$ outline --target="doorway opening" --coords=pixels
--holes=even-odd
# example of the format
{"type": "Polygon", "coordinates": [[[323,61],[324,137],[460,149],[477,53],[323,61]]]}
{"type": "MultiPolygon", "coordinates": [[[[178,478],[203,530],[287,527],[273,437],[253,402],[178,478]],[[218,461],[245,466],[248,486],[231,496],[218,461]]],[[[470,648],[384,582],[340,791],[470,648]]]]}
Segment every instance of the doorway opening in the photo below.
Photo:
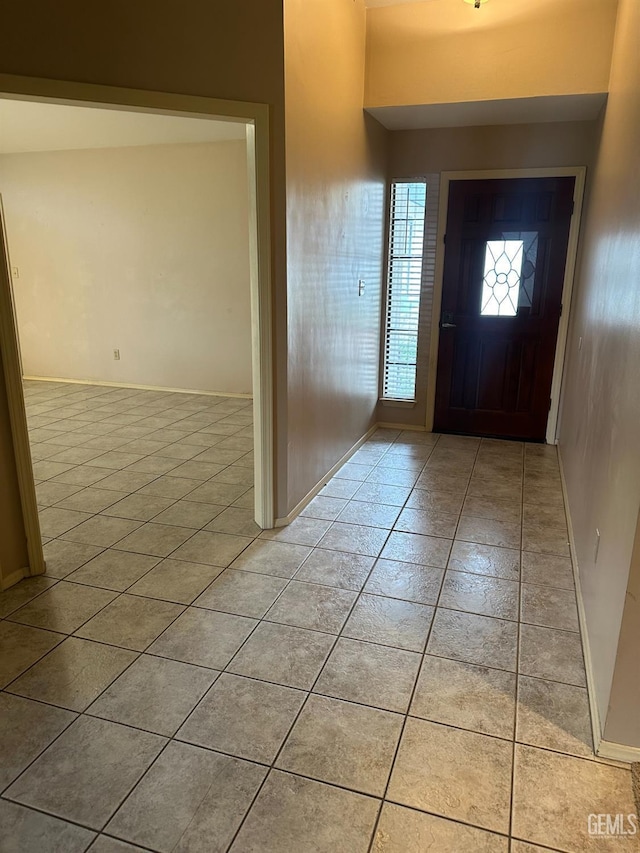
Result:
{"type": "MultiPolygon", "coordinates": [[[[24,514],[30,521],[30,572],[42,571],[35,493],[28,451],[18,336],[23,338],[24,373],[29,376],[82,381],[68,394],[69,418],[79,416],[78,408],[91,407],[90,397],[121,410],[111,413],[116,420],[129,417],[123,409],[127,398],[139,407],[135,417],[153,418],[154,396],[177,392],[178,398],[165,398],[162,437],[145,434],[126,436],[154,455],[153,441],[180,445],[179,428],[173,436],[167,413],[179,399],[181,419],[191,427],[210,424],[238,413],[242,447],[226,448],[227,456],[244,451],[244,475],[255,475],[255,494],[244,498],[260,528],[273,526],[273,482],[268,193],[268,112],[266,106],[69,84],[4,78],[0,107],[23,109],[23,128],[41,109],[59,117],[46,122],[49,136],[30,133],[32,147],[21,150],[12,135],[21,122],[3,121],[4,158],[14,159],[0,164],[12,187],[5,181],[2,282],[3,309],[8,307],[0,341],[8,391],[24,514]],[[36,191],[46,171],[49,181],[44,190],[68,185],[57,218],[50,197],[30,206],[25,185],[36,191]],[[102,230],[90,264],[82,250],[82,229],[86,235],[102,230]],[[85,284],[56,301],[56,291],[83,276],[85,284]],[[129,215],[123,215],[122,196],[128,191],[135,197],[129,215]],[[197,415],[198,400],[209,413],[217,407],[216,418],[197,415]],[[195,196],[206,209],[201,217],[190,207],[195,196]],[[64,368],[65,358],[79,361],[75,374],[64,368]],[[195,160],[218,175],[196,171],[195,160]],[[248,441],[255,445],[255,463],[248,455],[248,441]],[[69,246],[73,225],[75,218],[76,246],[69,246]],[[78,316],[87,323],[78,339],[78,316]],[[147,324],[136,339],[136,321],[147,324]],[[82,209],[72,204],[84,192],[82,209]],[[255,427],[248,412],[253,397],[255,427]],[[103,187],[104,199],[94,191],[97,184],[103,187]],[[59,279],[46,291],[54,272],[59,279]],[[67,138],[56,143],[56,131],[67,138]],[[142,277],[145,293],[136,288],[142,277]],[[75,178],[77,194],[69,191],[75,178]],[[217,149],[218,163],[210,156],[217,149]]],[[[223,461],[204,460],[214,477],[223,461]]],[[[43,401],[42,422],[44,430],[51,401],[43,401]]],[[[79,458],[75,442],[59,446],[79,458]]],[[[229,444],[223,429],[213,434],[229,444]]],[[[186,454],[179,464],[187,466],[192,456],[186,454]]],[[[107,431],[93,431],[93,442],[107,431]]],[[[185,451],[178,446],[166,458],[185,451]]]]}

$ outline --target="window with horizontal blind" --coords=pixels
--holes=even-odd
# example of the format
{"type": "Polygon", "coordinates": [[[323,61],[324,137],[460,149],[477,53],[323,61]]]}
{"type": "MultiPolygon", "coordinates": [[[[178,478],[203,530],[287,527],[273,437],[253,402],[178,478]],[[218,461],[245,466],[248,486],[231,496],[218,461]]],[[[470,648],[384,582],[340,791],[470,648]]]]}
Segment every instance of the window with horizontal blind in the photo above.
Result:
{"type": "Polygon", "coordinates": [[[422,284],[423,254],[427,192],[426,180],[403,180],[393,182],[391,186],[387,280],[382,393],[383,399],[411,401],[415,399],[420,303],[422,284]]]}

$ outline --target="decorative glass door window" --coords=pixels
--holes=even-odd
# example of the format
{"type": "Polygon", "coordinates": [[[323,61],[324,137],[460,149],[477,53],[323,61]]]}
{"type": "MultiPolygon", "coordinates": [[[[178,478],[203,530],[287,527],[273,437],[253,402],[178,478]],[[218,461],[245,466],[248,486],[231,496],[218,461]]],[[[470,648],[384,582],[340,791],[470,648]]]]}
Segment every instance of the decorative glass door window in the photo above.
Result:
{"type": "Polygon", "coordinates": [[[522,274],[524,240],[515,240],[492,240],[486,242],[481,305],[481,316],[507,316],[512,317],[517,315],[522,274]]]}

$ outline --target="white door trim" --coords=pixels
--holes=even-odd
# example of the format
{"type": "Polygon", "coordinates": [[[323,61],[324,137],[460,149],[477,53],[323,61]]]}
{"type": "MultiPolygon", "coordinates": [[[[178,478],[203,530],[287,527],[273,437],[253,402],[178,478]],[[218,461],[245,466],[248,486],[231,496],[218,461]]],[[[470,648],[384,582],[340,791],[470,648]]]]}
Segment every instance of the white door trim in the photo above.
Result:
{"type": "Polygon", "coordinates": [[[433,431],[439,338],[439,325],[442,297],[445,246],[444,241],[448,211],[449,183],[455,180],[553,177],[575,177],[574,210],[570,225],[563,287],[562,304],[563,308],[558,330],[551,394],[551,403],[546,432],[546,441],[550,444],[556,444],[560,401],[570,315],[570,311],[586,176],[586,166],[566,167],[473,171],[449,171],[441,174],[435,280],[427,387],[426,430],[433,431]]]}
{"type": "MultiPolygon", "coordinates": [[[[125,107],[135,111],[171,115],[213,118],[244,123],[247,129],[250,219],[250,272],[254,417],[255,487],[255,518],[260,527],[269,528],[274,526],[274,464],[272,306],[270,211],[270,161],[269,138],[270,113],[268,104],[222,100],[213,98],[0,74],[0,97],[55,103],[117,109],[125,107]]],[[[20,411],[24,410],[19,363],[19,359],[10,357],[4,368],[10,372],[7,383],[14,433],[14,446],[19,470],[27,471],[32,484],[20,483],[25,494],[34,487],[25,421],[21,422],[20,411]]],[[[4,325],[0,344],[2,355],[18,352],[13,320],[4,325]]],[[[2,276],[1,286],[3,303],[7,304],[9,283],[2,276]]],[[[35,522],[31,517],[32,529],[37,530],[37,514],[34,500],[32,508],[27,507],[29,516],[36,512],[35,522]]],[[[39,537],[37,548],[42,555],[39,537]]]]}

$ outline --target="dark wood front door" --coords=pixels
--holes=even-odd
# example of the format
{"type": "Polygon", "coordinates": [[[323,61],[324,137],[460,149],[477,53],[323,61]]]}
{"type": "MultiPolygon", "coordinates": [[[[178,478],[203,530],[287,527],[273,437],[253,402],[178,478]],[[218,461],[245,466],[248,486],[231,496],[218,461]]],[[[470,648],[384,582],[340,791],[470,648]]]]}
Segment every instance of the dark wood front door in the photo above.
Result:
{"type": "Polygon", "coordinates": [[[548,415],[570,223],[573,207],[574,177],[454,181],[450,184],[440,325],[434,430],[530,440],[544,440],[548,415]]]}

